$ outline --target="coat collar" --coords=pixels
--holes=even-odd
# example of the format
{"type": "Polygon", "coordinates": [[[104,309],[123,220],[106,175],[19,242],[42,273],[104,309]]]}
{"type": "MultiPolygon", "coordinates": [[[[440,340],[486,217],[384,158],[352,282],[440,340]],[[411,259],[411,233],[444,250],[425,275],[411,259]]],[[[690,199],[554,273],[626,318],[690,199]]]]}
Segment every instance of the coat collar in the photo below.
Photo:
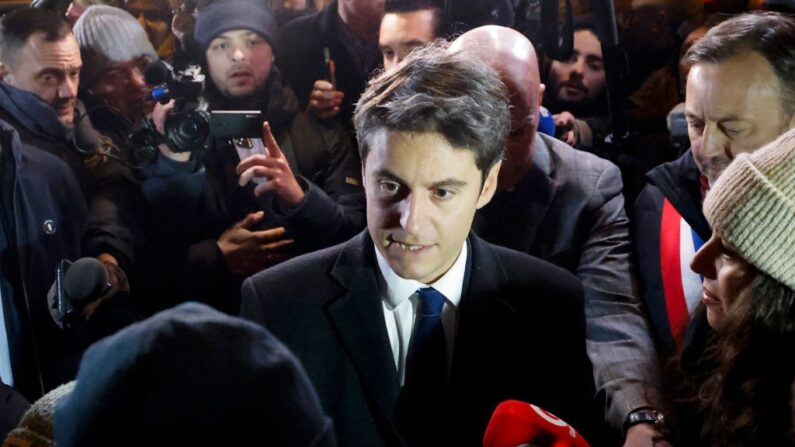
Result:
{"type": "Polygon", "coordinates": [[[395,368],[383,315],[377,280],[377,266],[373,249],[373,242],[366,230],[345,244],[330,274],[346,291],[337,299],[328,304],[327,313],[354,365],[361,378],[369,400],[374,401],[382,426],[388,427],[385,433],[398,439],[397,431],[393,423],[394,410],[400,388],[398,373],[395,368]]]}

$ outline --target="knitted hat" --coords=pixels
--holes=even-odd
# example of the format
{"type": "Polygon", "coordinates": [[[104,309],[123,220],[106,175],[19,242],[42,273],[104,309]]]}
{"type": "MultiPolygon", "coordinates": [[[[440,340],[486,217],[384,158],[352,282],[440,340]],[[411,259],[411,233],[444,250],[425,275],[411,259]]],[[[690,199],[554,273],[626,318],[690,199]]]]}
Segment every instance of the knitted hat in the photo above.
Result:
{"type": "Polygon", "coordinates": [[[262,36],[271,46],[275,46],[275,39],[278,28],[269,7],[265,4],[265,0],[218,0],[211,3],[199,10],[194,32],[196,40],[200,45],[203,53],[207,49],[212,40],[227,31],[243,29],[254,31],[262,36]]]}
{"type": "Polygon", "coordinates": [[[53,418],[56,406],[62,399],[70,394],[76,382],[72,381],[56,388],[40,398],[25,412],[17,428],[11,431],[2,445],[4,447],[55,447],[53,432],[53,418]]]}
{"type": "Polygon", "coordinates": [[[81,71],[81,81],[90,86],[105,69],[110,62],[123,62],[146,56],[152,61],[157,60],[158,56],[149,40],[145,31],[134,17],[122,9],[104,5],[95,5],[86,9],[76,22],[73,31],[80,47],[83,64],[81,71]]]}
{"type": "Polygon", "coordinates": [[[312,446],[334,445],[332,422],[322,412],[316,394],[298,361],[273,335],[259,325],[223,314],[199,303],[186,303],[128,327],[94,344],[84,354],[77,377],[77,384],[72,394],[58,405],[55,415],[55,437],[58,447],[127,446],[200,446],[233,445],[312,446]]]}
{"type": "Polygon", "coordinates": [[[704,213],[715,231],[746,260],[757,268],[795,291],[795,130],[791,130],[770,144],[750,154],[741,153],[721,175],[707,196],[704,203],[704,213]]]}

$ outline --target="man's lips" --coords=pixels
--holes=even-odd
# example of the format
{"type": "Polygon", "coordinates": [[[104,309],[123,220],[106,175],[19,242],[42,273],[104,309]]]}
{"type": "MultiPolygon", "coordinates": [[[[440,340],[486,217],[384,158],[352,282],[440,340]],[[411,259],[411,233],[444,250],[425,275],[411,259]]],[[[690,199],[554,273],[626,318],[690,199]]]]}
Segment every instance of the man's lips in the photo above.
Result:
{"type": "Polygon", "coordinates": [[[431,245],[427,244],[422,244],[412,243],[408,241],[396,240],[389,236],[385,242],[385,246],[387,249],[392,248],[397,249],[408,252],[417,253],[421,252],[431,247],[431,245]]]}

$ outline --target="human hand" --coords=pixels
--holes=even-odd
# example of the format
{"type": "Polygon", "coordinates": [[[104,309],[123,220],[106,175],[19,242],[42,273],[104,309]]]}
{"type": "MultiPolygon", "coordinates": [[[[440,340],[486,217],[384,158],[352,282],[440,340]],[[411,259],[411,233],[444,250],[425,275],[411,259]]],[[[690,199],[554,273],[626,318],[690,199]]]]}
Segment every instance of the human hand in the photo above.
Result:
{"type": "Polygon", "coordinates": [[[293,253],[290,250],[294,244],[294,240],[286,238],[286,229],[282,227],[259,231],[251,231],[251,227],[264,218],[265,212],[249,213],[245,218],[225,231],[220,237],[217,242],[229,268],[232,273],[242,275],[250,275],[291,257],[293,253]]]}
{"type": "Polygon", "coordinates": [[[341,91],[335,90],[333,84],[325,80],[315,81],[308,105],[308,111],[321,119],[329,119],[335,117],[340,111],[340,107],[345,94],[341,91]]]}
{"type": "Polygon", "coordinates": [[[288,207],[299,205],[304,196],[304,191],[298,183],[286,159],[272,133],[268,122],[264,122],[263,127],[263,141],[266,148],[267,155],[258,154],[251,156],[241,161],[238,165],[236,171],[240,175],[239,182],[240,186],[244,186],[254,178],[262,178],[266,180],[255,188],[254,193],[258,197],[268,192],[273,191],[277,199],[282,204],[288,207]]]}
{"type": "Polygon", "coordinates": [[[639,423],[630,427],[627,431],[623,447],[671,447],[671,445],[653,425],[648,423],[639,423]]]}
{"type": "Polygon", "coordinates": [[[553,119],[556,127],[556,134],[559,139],[572,146],[573,146],[579,143],[579,136],[576,124],[576,118],[569,112],[565,111],[558,114],[553,115],[553,119]]]}

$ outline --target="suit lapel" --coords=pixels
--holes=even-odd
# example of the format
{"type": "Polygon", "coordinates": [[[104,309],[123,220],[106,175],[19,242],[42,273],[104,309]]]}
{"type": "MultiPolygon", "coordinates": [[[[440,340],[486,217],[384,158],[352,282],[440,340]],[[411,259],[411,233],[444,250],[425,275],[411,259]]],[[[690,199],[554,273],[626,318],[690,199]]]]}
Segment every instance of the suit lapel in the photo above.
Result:
{"type": "Polygon", "coordinates": [[[517,187],[516,198],[524,203],[514,205],[513,210],[524,210],[523,219],[523,227],[517,232],[521,238],[518,244],[510,247],[529,254],[535,243],[538,232],[543,225],[548,211],[556,196],[559,189],[559,184],[554,178],[556,168],[548,147],[546,143],[541,137],[537,136],[535,141],[534,164],[522,182],[517,187]]]}
{"type": "Polygon", "coordinates": [[[398,374],[395,366],[385,325],[377,280],[377,270],[371,238],[365,231],[348,243],[341,253],[332,271],[332,275],[348,292],[328,305],[327,310],[328,317],[335,328],[358,373],[369,400],[378,419],[396,434],[396,430],[392,424],[394,409],[400,387],[398,374]]]}

